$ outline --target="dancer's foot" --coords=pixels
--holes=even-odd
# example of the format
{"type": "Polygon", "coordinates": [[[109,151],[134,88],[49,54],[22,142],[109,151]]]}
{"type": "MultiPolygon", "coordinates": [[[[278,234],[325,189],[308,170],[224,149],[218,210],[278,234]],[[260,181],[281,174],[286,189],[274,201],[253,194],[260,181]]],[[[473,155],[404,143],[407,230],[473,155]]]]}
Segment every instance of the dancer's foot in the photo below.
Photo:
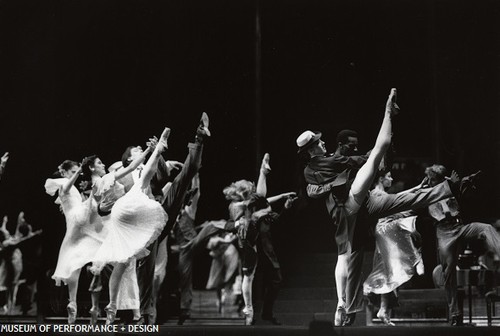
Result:
{"type": "Polygon", "coordinates": [[[185,309],[181,309],[180,316],[179,314],[179,319],[177,323],[179,325],[183,325],[186,320],[190,318],[190,314],[189,310],[185,309]]]}
{"type": "Polygon", "coordinates": [[[157,146],[159,146],[158,148],[159,152],[163,152],[166,149],[168,149],[168,138],[170,134],[171,130],[170,128],[166,127],[165,127],[161,135],[157,146]]]}
{"type": "Polygon", "coordinates": [[[76,302],[72,301],[71,300],[67,306],[68,318],[68,324],[74,324],[76,320],[77,309],[77,305],[76,302]]]}
{"type": "Polygon", "coordinates": [[[116,318],[116,310],[117,312],[116,304],[111,302],[104,308],[104,309],[106,313],[106,325],[108,325],[113,324],[116,318]]]}
{"type": "Polygon", "coordinates": [[[346,313],[346,316],[342,324],[342,326],[351,326],[354,322],[356,317],[356,313],[346,313]]]}
{"type": "Polygon", "coordinates": [[[254,314],[253,308],[249,308],[245,307],[242,311],[245,317],[245,325],[255,325],[254,314]]]}
{"type": "Polygon", "coordinates": [[[197,136],[204,138],[205,137],[210,137],[211,135],[211,133],[208,127],[209,127],[209,118],[208,116],[204,111],[200,120],[200,123],[197,130],[197,136]]]}
{"type": "Polygon", "coordinates": [[[264,320],[269,322],[273,325],[282,325],[281,321],[280,321],[273,315],[269,316],[265,315],[262,315],[262,320],[264,320]]]}
{"type": "Polygon", "coordinates": [[[262,161],[261,168],[261,172],[262,170],[265,174],[269,173],[270,170],[271,172],[271,168],[269,163],[270,157],[269,153],[265,153],[262,161]]]}
{"type": "Polygon", "coordinates": [[[392,88],[387,101],[386,106],[386,111],[389,111],[391,115],[397,115],[400,111],[400,109],[396,101],[397,99],[397,90],[394,88],[392,88]]]}
{"type": "Polygon", "coordinates": [[[380,310],[379,311],[377,314],[377,317],[385,324],[383,325],[390,326],[394,326],[396,325],[392,322],[391,322],[389,314],[387,312],[380,310]]]}
{"type": "Polygon", "coordinates": [[[454,326],[464,326],[463,317],[464,316],[460,314],[458,315],[453,315],[451,319],[451,325],[454,326]]]}
{"type": "Polygon", "coordinates": [[[98,319],[100,316],[101,311],[100,310],[98,307],[93,306],[90,310],[89,312],[91,317],[90,324],[93,325],[97,324],[98,319]]]}
{"type": "Polygon", "coordinates": [[[346,317],[346,313],[345,309],[343,305],[338,305],[334,316],[334,326],[342,326],[344,321],[346,317]]]}

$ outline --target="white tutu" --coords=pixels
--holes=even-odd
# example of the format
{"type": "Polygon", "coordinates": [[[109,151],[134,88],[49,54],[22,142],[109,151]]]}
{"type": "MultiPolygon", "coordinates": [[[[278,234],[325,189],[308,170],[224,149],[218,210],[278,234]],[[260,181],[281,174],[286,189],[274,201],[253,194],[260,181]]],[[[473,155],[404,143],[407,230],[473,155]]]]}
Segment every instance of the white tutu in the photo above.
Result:
{"type": "Polygon", "coordinates": [[[103,219],[103,223],[106,228],[108,233],[103,243],[97,252],[93,261],[93,266],[91,270],[95,273],[99,273],[106,264],[121,263],[126,263],[132,258],[140,258],[150,253],[146,248],[150,244],[157,239],[166,224],[168,216],[159,203],[151,199],[135,184],[130,191],[116,201],[112,208],[111,214],[103,219]]]}

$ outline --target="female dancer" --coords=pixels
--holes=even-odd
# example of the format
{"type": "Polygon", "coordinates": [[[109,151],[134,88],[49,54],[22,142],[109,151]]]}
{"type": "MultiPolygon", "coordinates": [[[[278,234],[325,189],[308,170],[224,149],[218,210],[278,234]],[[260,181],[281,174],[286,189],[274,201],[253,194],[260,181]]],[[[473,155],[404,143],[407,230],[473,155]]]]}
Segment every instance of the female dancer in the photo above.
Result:
{"type": "Polygon", "coordinates": [[[135,269],[135,259],[148,254],[146,247],[158,237],[167,221],[167,215],[159,203],[150,199],[145,192],[156,169],[160,155],[167,147],[167,140],[171,129],[165,128],[158,143],[146,164],[139,179],[125,195],[124,186],[116,181],[128,174],[138,167],[152,148],[148,148],[128,166],[122,169],[105,174],[105,166],[100,159],[94,156],[86,159],[83,167],[84,173],[91,177],[93,185],[94,196],[99,203],[98,210],[103,217],[103,224],[107,227],[108,233],[103,243],[97,252],[93,260],[92,272],[99,273],[106,264],[113,264],[113,270],[109,280],[109,291],[110,301],[105,309],[107,314],[106,325],[114,322],[117,309],[133,309],[136,316],[139,309],[139,291],[135,269]]]}
{"type": "MultiPolygon", "coordinates": [[[[61,178],[47,179],[44,186],[47,194],[53,196],[58,193],[56,204],[60,204],[66,220],[66,232],[60,248],[56,269],[52,277],[56,282],[56,286],[61,286],[61,282],[68,285],[69,297],[69,303],[67,307],[69,324],[75,323],[77,311],[77,305],[76,301],[79,276],[83,266],[91,261],[95,253],[102,243],[104,231],[97,232],[101,226],[99,217],[91,214],[95,211],[96,204],[90,198],[84,203],[80,194],[74,184],[81,171],[81,167],[77,162],[66,160],[58,167],[61,178]]],[[[92,301],[92,307],[90,311],[92,324],[96,323],[99,311],[98,300],[94,297],[92,301]]]]}
{"type": "MultiPolygon", "coordinates": [[[[420,249],[415,245],[415,241],[420,241],[420,236],[415,229],[416,215],[411,211],[404,211],[378,220],[375,229],[376,248],[373,263],[372,271],[364,283],[364,294],[369,296],[373,303],[380,307],[377,316],[385,325],[394,326],[390,319],[392,307],[397,296],[396,289],[410,279],[415,273],[423,274],[423,263],[420,249]],[[369,294],[382,294],[375,296],[369,294]]],[[[393,180],[390,172],[386,172],[378,178],[375,187],[370,194],[374,196],[387,194],[386,189],[390,188],[393,180]]],[[[422,188],[422,183],[420,185],[400,193],[414,192],[422,188]]]]}
{"type": "MultiPolygon", "coordinates": [[[[269,163],[270,156],[267,152],[263,158],[261,165],[260,173],[256,189],[252,183],[245,180],[238,181],[225,188],[224,191],[226,198],[231,200],[229,207],[230,214],[235,221],[245,215],[246,218],[242,219],[245,224],[245,233],[243,238],[241,234],[238,234],[240,250],[240,255],[242,259],[243,280],[242,281],[242,293],[245,304],[243,311],[246,319],[246,325],[250,325],[254,324],[254,315],[252,299],[252,287],[255,274],[257,259],[257,251],[256,247],[257,239],[257,221],[263,216],[269,213],[271,210],[270,204],[284,198],[295,196],[294,192],[283,193],[266,199],[267,189],[267,176],[271,169],[269,163]],[[257,197],[259,206],[253,204],[251,209],[248,206],[249,202],[257,197]],[[247,237],[246,231],[250,232],[247,237]]],[[[241,232],[241,226],[238,231],[241,232]]]]}

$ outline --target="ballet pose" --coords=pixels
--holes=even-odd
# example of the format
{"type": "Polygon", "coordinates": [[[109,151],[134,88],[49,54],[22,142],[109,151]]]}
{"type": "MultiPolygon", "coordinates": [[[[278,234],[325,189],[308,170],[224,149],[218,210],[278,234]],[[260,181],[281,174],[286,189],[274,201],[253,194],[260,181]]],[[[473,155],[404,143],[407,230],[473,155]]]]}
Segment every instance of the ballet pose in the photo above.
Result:
{"type": "MultiPolygon", "coordinates": [[[[75,323],[77,311],[77,297],[78,281],[82,267],[93,260],[95,253],[102,244],[104,232],[102,231],[99,217],[95,215],[96,209],[96,204],[91,197],[84,202],[78,190],[74,185],[82,169],[77,162],[66,160],[58,167],[61,178],[51,178],[47,179],[44,186],[47,194],[52,196],[59,195],[55,203],[60,204],[66,220],[66,233],[60,247],[56,269],[52,276],[58,287],[63,283],[68,285],[69,301],[67,307],[69,324],[75,323]]],[[[94,303],[91,309],[92,323],[96,323],[98,307],[94,303]]]]}
{"type": "MultiPolygon", "coordinates": [[[[392,307],[397,299],[397,289],[415,274],[423,274],[424,270],[422,257],[420,248],[415,244],[422,239],[415,228],[416,214],[412,211],[404,211],[378,220],[374,232],[376,244],[372,270],[363,284],[363,292],[380,308],[376,316],[386,325],[394,326],[390,319],[392,307]]],[[[390,172],[383,171],[370,195],[387,195],[386,189],[390,188],[393,180],[390,172]]],[[[400,193],[406,193],[415,192],[422,188],[422,183],[418,186],[400,193]]]]}
{"type": "Polygon", "coordinates": [[[105,174],[105,166],[100,159],[94,156],[86,159],[83,165],[84,172],[91,178],[93,184],[94,196],[98,202],[98,211],[103,217],[103,225],[108,228],[106,237],[93,259],[92,273],[99,273],[105,265],[110,264],[114,266],[109,281],[109,293],[110,301],[105,310],[107,315],[106,324],[114,323],[117,309],[134,309],[134,318],[140,318],[139,307],[140,307],[139,292],[135,267],[136,259],[148,254],[147,246],[157,239],[166,223],[168,217],[160,204],[149,198],[146,192],[157,167],[160,154],[167,148],[167,140],[171,130],[166,127],[145,166],[142,175],[126,194],[124,188],[117,180],[130,173],[139,165],[152,150],[150,146],[128,166],[110,173],[105,174]]]}

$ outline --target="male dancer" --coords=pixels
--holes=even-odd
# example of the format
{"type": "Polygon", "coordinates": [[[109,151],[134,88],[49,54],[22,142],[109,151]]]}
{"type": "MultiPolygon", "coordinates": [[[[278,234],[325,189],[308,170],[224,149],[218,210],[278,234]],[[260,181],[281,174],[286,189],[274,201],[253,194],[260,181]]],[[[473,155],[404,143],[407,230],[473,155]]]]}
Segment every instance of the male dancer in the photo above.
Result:
{"type": "MultiPolygon", "coordinates": [[[[461,248],[465,242],[475,239],[483,239],[488,249],[500,255],[500,235],[492,225],[483,223],[475,222],[464,225],[460,212],[459,204],[463,195],[474,186],[472,183],[478,173],[465,177],[459,181],[460,191],[456,197],[451,197],[432,204],[428,207],[429,213],[435,220],[440,262],[442,266],[445,288],[451,320],[451,325],[456,326],[463,326],[463,312],[457,304],[456,266],[461,248]]],[[[426,168],[426,174],[431,187],[445,180],[446,167],[436,164],[426,168]]]]}
{"type": "Polygon", "coordinates": [[[188,143],[189,152],[181,170],[163,196],[163,201],[162,205],[168,215],[167,223],[158,239],[154,242],[148,248],[151,252],[148,256],[140,260],[137,268],[141,301],[141,314],[144,319],[144,323],[151,325],[150,316],[155,316],[156,307],[152,307],[155,301],[152,297],[153,293],[155,262],[157,253],[158,245],[168,234],[174,225],[182,207],[189,185],[192,179],[196,174],[201,166],[201,162],[204,140],[211,135],[208,128],[209,124],[209,119],[207,114],[203,112],[200,122],[196,132],[194,143],[188,143]]]}
{"type": "MultiPolygon", "coordinates": [[[[339,304],[335,316],[336,325],[348,326],[353,324],[357,311],[361,310],[362,297],[361,284],[361,271],[363,256],[363,243],[359,242],[360,233],[355,229],[361,227],[355,223],[360,209],[371,216],[384,217],[397,212],[424,207],[431,203],[452,195],[449,186],[445,183],[439,185],[434,189],[414,194],[395,195],[391,194],[369,198],[369,190],[373,182],[381,162],[391,143],[392,131],[392,116],[399,112],[399,108],[395,102],[396,96],[396,90],[392,89],[386,104],[384,119],[374,146],[366,161],[353,178],[352,170],[356,167],[352,160],[338,155],[327,155],[325,146],[320,133],[315,134],[309,131],[302,133],[297,139],[299,153],[307,153],[309,160],[304,171],[304,176],[308,184],[307,191],[309,196],[318,198],[327,194],[326,205],[329,213],[337,226],[336,239],[339,251],[339,256],[335,272],[339,304]],[[347,316],[342,316],[345,310],[347,316]]],[[[350,143],[356,143],[351,139],[350,143]]]]}

